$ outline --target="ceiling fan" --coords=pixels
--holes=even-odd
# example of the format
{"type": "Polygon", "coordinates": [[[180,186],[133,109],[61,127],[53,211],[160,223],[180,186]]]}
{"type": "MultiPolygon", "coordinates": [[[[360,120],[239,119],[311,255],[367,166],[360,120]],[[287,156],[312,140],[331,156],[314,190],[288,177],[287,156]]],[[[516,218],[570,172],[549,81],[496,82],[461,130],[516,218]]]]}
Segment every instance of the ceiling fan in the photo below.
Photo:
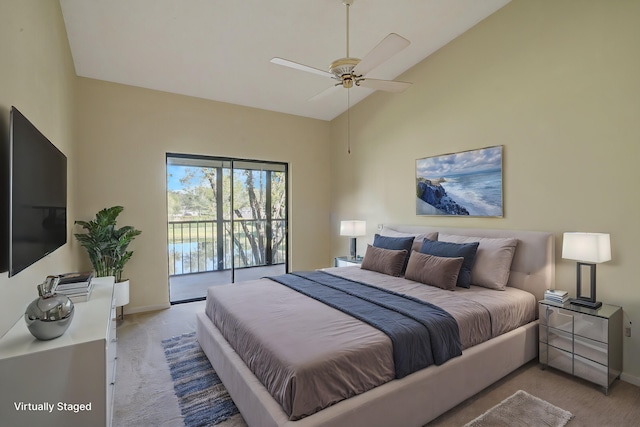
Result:
{"type": "MultiPolygon", "coordinates": [[[[402,92],[412,84],[407,82],[374,79],[366,78],[366,74],[409,45],[410,41],[394,33],[389,34],[372,50],[362,59],[350,57],[349,48],[349,9],[354,0],[340,0],[346,6],[346,57],[333,61],[329,67],[329,71],[326,71],[277,57],[271,59],[272,63],[327,77],[338,81],[333,86],[342,86],[349,89],[355,85],[377,90],[393,92],[402,92]]],[[[317,95],[311,99],[319,97],[317,95]]]]}

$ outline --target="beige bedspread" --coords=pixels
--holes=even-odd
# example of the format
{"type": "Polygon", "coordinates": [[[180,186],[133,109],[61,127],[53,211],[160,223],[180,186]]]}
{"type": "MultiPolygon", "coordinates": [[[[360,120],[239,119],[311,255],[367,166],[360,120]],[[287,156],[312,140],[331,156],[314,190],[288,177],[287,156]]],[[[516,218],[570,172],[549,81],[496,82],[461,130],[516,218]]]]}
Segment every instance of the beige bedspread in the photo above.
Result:
{"type": "MultiPolygon", "coordinates": [[[[208,290],[206,313],[225,338],[292,420],[302,418],[339,401],[364,392],[393,379],[395,375],[391,342],[386,335],[373,327],[337,310],[268,279],[212,287],[208,290]]],[[[452,292],[399,278],[388,276],[354,267],[325,269],[330,273],[382,287],[428,301],[439,306],[451,314],[458,322],[463,348],[467,348],[536,319],[536,301],[533,295],[515,288],[499,291],[476,287],[469,289],[457,288],[452,292]]]]}

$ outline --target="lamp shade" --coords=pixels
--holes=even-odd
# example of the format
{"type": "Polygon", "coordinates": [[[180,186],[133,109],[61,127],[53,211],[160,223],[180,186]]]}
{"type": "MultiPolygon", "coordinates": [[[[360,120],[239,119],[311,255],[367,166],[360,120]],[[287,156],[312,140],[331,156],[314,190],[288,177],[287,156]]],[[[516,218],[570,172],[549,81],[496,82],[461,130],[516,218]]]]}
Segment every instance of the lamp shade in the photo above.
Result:
{"type": "Polygon", "coordinates": [[[340,230],[340,236],[348,236],[353,237],[362,236],[366,235],[366,221],[354,220],[347,220],[341,221],[340,230]]]}
{"type": "Polygon", "coordinates": [[[568,232],[563,234],[563,239],[562,258],[574,260],[586,263],[602,263],[611,260],[611,256],[610,235],[606,233],[594,233],[572,232],[568,232]]]}

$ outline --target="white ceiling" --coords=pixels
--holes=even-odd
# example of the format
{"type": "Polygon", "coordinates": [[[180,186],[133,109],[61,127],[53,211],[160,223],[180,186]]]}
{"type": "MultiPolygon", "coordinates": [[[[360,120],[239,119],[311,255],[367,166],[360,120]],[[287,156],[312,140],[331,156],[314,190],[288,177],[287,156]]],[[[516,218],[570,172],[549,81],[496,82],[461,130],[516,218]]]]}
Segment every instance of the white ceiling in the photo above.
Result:
{"type": "MultiPolygon", "coordinates": [[[[347,109],[346,89],[338,88],[329,95],[313,101],[308,100],[333,85],[333,81],[325,77],[291,69],[270,63],[272,57],[281,57],[327,71],[330,63],[346,55],[346,25],[345,6],[339,0],[60,0],[77,75],[102,80],[331,121],[347,109]]],[[[362,58],[388,34],[394,32],[410,40],[411,45],[368,74],[368,78],[393,79],[509,2],[505,0],[356,0],[350,10],[350,55],[362,58]]],[[[350,99],[352,106],[373,92],[369,89],[358,87],[351,90],[350,99]]]]}

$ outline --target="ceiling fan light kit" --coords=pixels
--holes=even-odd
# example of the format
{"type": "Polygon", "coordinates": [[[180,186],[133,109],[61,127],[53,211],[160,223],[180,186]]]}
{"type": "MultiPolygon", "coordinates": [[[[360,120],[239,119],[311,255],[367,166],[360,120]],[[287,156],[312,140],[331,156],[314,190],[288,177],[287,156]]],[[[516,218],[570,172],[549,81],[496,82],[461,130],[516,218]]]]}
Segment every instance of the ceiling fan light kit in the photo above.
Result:
{"type": "Polygon", "coordinates": [[[353,70],[356,65],[360,62],[360,59],[346,57],[348,58],[342,58],[335,61],[330,65],[330,72],[336,77],[332,77],[341,82],[336,84],[337,85],[341,84],[346,88],[351,88],[354,82],[357,82],[358,76],[353,75],[353,70]]]}

